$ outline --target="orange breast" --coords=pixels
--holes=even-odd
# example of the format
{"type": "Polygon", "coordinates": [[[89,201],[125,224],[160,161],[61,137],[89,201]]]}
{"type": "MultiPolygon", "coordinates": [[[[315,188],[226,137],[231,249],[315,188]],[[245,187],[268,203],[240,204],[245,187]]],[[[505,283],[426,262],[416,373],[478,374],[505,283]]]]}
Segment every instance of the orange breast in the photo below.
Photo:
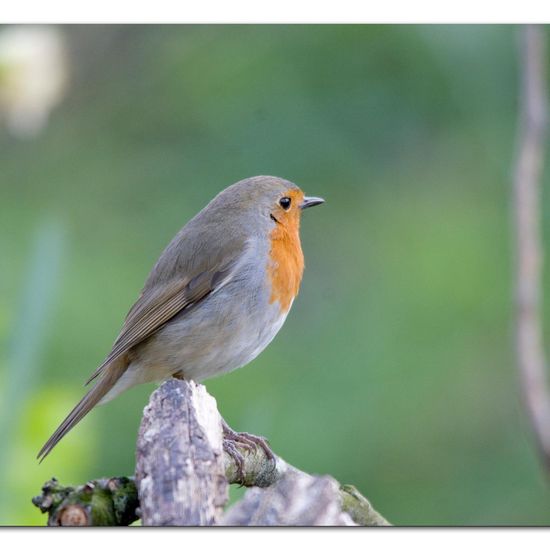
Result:
{"type": "Polygon", "coordinates": [[[271,233],[271,247],[269,255],[268,275],[271,285],[270,303],[279,302],[282,313],[286,313],[289,309],[293,300],[298,293],[304,269],[304,260],[299,235],[299,212],[290,219],[285,220],[285,224],[277,224],[271,233]]]}

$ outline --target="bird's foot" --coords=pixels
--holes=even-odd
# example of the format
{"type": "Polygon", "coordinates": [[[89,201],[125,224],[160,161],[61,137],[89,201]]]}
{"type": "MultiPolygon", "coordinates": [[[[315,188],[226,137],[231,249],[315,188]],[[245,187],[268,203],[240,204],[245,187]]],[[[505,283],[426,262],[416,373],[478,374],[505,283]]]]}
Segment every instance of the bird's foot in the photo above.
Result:
{"type": "Polygon", "coordinates": [[[267,441],[264,437],[258,436],[244,432],[235,432],[222,418],[223,442],[223,450],[232,457],[235,461],[238,477],[242,485],[244,485],[245,476],[244,471],[244,458],[241,449],[245,449],[251,452],[256,451],[258,447],[262,449],[269,461],[272,462],[274,469],[276,464],[276,459],[275,455],[268,445],[267,441]]]}

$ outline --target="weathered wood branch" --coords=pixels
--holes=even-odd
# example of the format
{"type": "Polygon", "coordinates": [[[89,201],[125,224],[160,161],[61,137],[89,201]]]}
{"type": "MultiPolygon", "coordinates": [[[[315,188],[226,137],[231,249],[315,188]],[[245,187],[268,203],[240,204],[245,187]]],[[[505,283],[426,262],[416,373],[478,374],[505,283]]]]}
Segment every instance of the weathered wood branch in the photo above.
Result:
{"type": "Polygon", "coordinates": [[[77,487],[63,486],[54,478],[44,484],[41,495],[34,497],[31,501],[44,513],[48,513],[48,526],[122,526],[129,525],[138,519],[137,511],[139,506],[137,489],[133,479],[125,477],[115,477],[96,480],[77,487]]]}
{"type": "Polygon", "coordinates": [[[221,525],[244,526],[319,526],[328,525],[335,526],[356,525],[348,514],[342,511],[339,487],[336,481],[328,476],[318,477],[305,474],[295,470],[290,471],[272,486],[266,489],[257,488],[249,489],[243,498],[224,515],[221,521],[221,525]]]}
{"type": "Polygon", "coordinates": [[[223,463],[221,422],[214,398],[208,395],[203,386],[172,379],[152,394],[149,405],[145,408],[138,437],[137,449],[136,478],[141,505],[141,516],[143,524],[148,526],[171,525],[212,525],[219,520],[228,497],[228,492],[223,463]]]}
{"type": "Polygon", "coordinates": [[[224,452],[220,417],[214,400],[200,384],[178,380],[169,380],[153,393],[149,405],[145,408],[137,445],[136,478],[117,478],[90,482],[80,488],[62,487],[56,482],[48,482],[43,488],[43,494],[32,501],[49,515],[48,525],[126,525],[141,515],[143,525],[365,525],[380,526],[389,524],[352,485],[340,486],[331,476],[312,476],[293,467],[279,457],[271,462],[260,447],[252,449],[237,442],[243,461],[240,469],[233,456],[224,452]],[[226,503],[228,482],[251,487],[241,500],[223,514],[223,508],[226,503]],[[113,479],[124,479],[125,496],[134,494],[135,498],[123,497],[121,492],[103,490],[113,484],[113,479]],[[97,488],[98,496],[90,498],[90,487],[97,488]],[[79,506],[80,515],[67,513],[79,506]]]}

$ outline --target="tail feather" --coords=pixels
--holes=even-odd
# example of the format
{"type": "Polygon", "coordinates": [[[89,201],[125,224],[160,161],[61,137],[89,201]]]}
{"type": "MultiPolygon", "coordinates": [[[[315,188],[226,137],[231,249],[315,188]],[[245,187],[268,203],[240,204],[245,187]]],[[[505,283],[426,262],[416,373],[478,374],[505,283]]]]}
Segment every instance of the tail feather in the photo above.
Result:
{"type": "Polygon", "coordinates": [[[74,408],[56,430],[44,445],[38,454],[37,457],[41,462],[64,436],[111,390],[127,368],[127,361],[122,358],[121,358],[107,367],[102,373],[100,378],[93,388],[88,392],[74,408]]]}

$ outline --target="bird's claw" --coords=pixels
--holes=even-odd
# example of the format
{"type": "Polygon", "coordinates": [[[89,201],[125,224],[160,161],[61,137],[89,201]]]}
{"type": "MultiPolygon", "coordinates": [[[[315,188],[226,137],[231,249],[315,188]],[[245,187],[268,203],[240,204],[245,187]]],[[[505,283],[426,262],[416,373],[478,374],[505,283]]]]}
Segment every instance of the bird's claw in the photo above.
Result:
{"type": "Polygon", "coordinates": [[[224,439],[223,444],[223,449],[225,453],[232,457],[235,462],[236,469],[237,473],[237,479],[240,485],[240,486],[244,486],[245,479],[244,468],[244,458],[242,454],[236,446],[234,441],[224,439]]]}
{"type": "Polygon", "coordinates": [[[266,438],[243,432],[237,432],[232,429],[223,420],[222,424],[224,440],[223,443],[223,448],[226,453],[234,459],[236,465],[238,477],[241,485],[244,485],[245,478],[244,469],[244,458],[241,451],[243,448],[248,451],[252,452],[256,451],[259,446],[262,449],[268,459],[272,464],[274,469],[276,465],[276,459],[275,455],[268,445],[266,438]]]}

